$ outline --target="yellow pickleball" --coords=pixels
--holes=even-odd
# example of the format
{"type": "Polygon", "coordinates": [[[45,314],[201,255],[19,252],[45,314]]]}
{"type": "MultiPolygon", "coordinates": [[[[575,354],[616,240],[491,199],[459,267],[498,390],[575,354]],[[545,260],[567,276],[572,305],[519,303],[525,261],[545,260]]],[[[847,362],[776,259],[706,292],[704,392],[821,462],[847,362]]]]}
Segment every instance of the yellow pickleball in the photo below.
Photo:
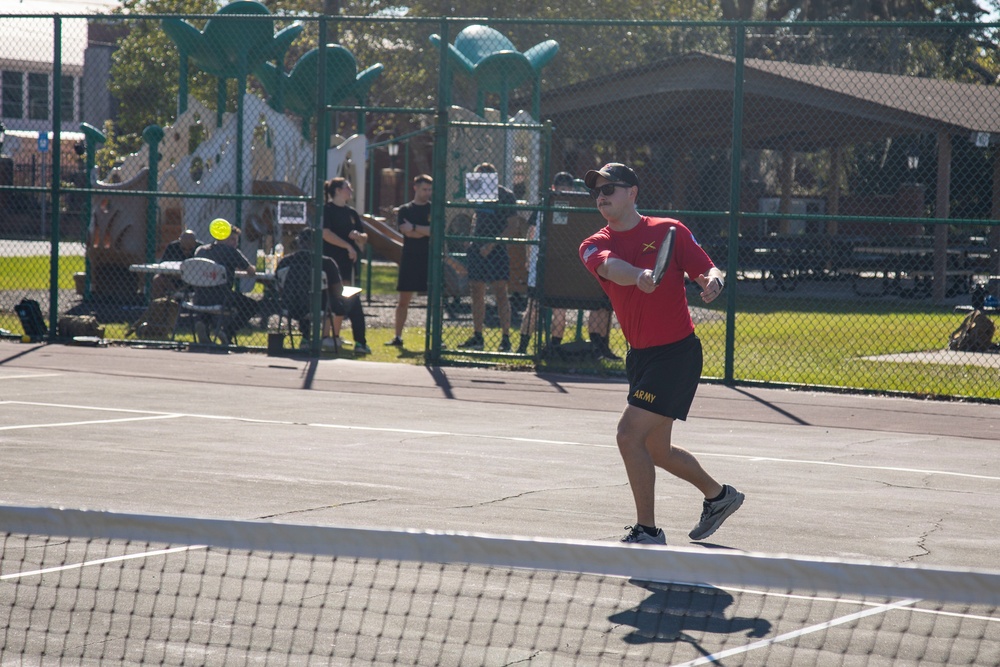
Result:
{"type": "Polygon", "coordinates": [[[230,236],[232,228],[231,224],[226,220],[221,218],[217,218],[210,223],[209,230],[211,236],[216,239],[221,241],[226,239],[230,236]]]}

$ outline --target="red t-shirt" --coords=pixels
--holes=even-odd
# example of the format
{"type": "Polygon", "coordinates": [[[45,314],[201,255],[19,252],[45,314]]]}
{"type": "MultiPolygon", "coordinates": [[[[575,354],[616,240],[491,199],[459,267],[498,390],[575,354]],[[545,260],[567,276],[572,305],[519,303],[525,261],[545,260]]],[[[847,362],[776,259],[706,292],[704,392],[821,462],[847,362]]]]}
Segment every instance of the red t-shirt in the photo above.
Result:
{"type": "Polygon", "coordinates": [[[689,229],[677,220],[642,216],[641,221],[631,230],[617,233],[606,226],[582,242],[579,251],[581,259],[588,270],[595,276],[610,299],[626,339],[631,347],[639,349],[669,344],[684,339],[694,331],[684,287],[684,273],[692,279],[710,270],[715,265],[694,238],[689,229]],[[654,292],[646,294],[634,286],[623,286],[604,279],[597,272],[598,267],[611,257],[620,259],[638,268],[653,270],[658,251],[670,225],[676,226],[674,252],[662,281],[654,292]]]}

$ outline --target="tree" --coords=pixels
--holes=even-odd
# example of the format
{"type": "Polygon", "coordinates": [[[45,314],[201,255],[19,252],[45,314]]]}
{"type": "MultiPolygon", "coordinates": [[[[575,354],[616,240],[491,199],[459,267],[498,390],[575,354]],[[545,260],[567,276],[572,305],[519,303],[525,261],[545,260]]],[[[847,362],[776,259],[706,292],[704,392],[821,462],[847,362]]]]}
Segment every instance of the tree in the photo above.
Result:
{"type": "Polygon", "coordinates": [[[723,19],[775,21],[776,26],[757,30],[747,49],[748,55],[764,58],[918,76],[929,76],[969,82],[995,83],[1000,72],[1000,63],[993,31],[982,26],[959,28],[954,24],[979,22],[987,12],[974,0],[767,0],[761,5],[743,0],[720,0],[723,19]],[[870,27],[802,27],[800,23],[827,21],[870,22],[870,27]],[[900,28],[891,22],[927,22],[927,28],[900,28]]]}
{"type": "MultiPolygon", "coordinates": [[[[121,39],[113,56],[109,89],[119,102],[119,109],[115,123],[115,132],[120,146],[135,150],[141,144],[141,131],[150,124],[166,125],[176,116],[179,58],[178,50],[163,31],[159,21],[142,17],[147,14],[212,14],[219,8],[213,0],[125,0],[115,14],[122,14],[128,27],[128,34],[121,39]]],[[[202,72],[192,71],[190,87],[191,94],[214,106],[215,90],[215,79],[202,72]]]]}
{"type": "MultiPolygon", "coordinates": [[[[320,12],[340,9],[335,21],[328,23],[328,35],[353,53],[360,69],[379,63],[386,68],[370,91],[368,106],[430,108],[437,105],[440,65],[437,51],[428,36],[442,30],[441,17],[468,17],[468,22],[449,22],[450,42],[462,27],[484,16],[503,18],[532,17],[540,22],[493,23],[521,49],[551,38],[560,42],[560,53],[543,71],[542,89],[567,86],[605,74],[697,50],[731,53],[732,45],[730,28],[616,23],[607,19],[655,21],[749,18],[781,19],[781,24],[754,28],[747,40],[747,55],[761,58],[993,84],[1000,69],[991,33],[985,29],[956,28],[953,20],[975,18],[983,12],[970,0],[931,0],[927,5],[913,0],[872,0],[860,2],[829,0],[769,0],[757,5],[760,16],[750,16],[753,6],[741,0],[720,0],[718,7],[689,0],[669,4],[653,0],[619,0],[609,18],[607,4],[592,0],[574,5],[574,22],[567,22],[564,7],[527,0],[465,0],[418,0],[405,8],[384,0],[263,0],[275,17],[275,30],[302,18],[306,28],[288,51],[284,65],[289,70],[304,53],[318,44],[320,12]],[[869,27],[820,27],[799,25],[805,20],[874,18],[869,27]],[[883,19],[936,20],[926,29],[902,29],[883,19]]],[[[150,123],[169,124],[176,110],[178,52],[156,19],[142,18],[151,14],[214,14],[220,6],[213,0],[126,0],[122,10],[131,29],[115,56],[110,87],[121,103],[116,132],[120,145],[138,147],[141,130],[150,123]]],[[[429,124],[428,117],[369,113],[368,132],[373,135],[386,129],[399,133],[429,124]]],[[[214,109],[217,81],[192,66],[189,93],[214,109]]],[[[456,76],[451,83],[452,102],[471,108],[475,103],[474,83],[456,76]]],[[[352,132],[353,114],[343,113],[337,131],[352,132]]],[[[229,82],[229,109],[235,109],[235,82],[229,82]]],[[[251,76],[249,88],[264,97],[264,92],[251,76]]]]}

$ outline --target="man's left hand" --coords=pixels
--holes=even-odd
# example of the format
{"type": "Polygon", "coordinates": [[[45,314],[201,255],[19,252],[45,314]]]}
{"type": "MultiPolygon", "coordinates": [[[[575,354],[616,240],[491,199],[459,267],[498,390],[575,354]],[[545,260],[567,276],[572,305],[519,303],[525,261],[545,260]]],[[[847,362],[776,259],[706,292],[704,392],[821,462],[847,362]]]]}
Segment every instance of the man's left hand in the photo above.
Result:
{"type": "Polygon", "coordinates": [[[722,279],[716,276],[706,278],[706,280],[702,287],[701,297],[704,303],[710,303],[716,299],[722,292],[724,288],[724,283],[722,279]]]}

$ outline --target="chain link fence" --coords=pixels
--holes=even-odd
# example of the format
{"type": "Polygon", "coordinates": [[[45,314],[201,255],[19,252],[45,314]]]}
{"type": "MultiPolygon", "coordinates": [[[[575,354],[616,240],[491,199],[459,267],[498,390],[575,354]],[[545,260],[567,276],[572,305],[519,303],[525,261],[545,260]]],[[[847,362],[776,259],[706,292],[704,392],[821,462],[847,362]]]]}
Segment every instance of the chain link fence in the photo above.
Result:
{"type": "Polygon", "coordinates": [[[993,85],[995,26],[985,24],[807,24],[495,20],[487,23],[441,17],[284,17],[242,2],[240,12],[180,17],[0,17],[6,41],[23,56],[0,58],[5,143],[0,160],[0,330],[22,336],[18,305],[37,300],[53,341],[86,338],[188,346],[224,344],[279,353],[304,344],[315,354],[341,325],[345,339],[363,310],[362,344],[378,359],[414,359],[437,363],[489,363],[591,373],[623,373],[627,346],[602,290],[578,261],[579,242],[605,224],[581,180],[588,169],[623,161],[637,171],[640,212],[684,221],[727,277],[725,297],[705,306],[692,282],[687,297],[705,352],[706,378],[1000,400],[1000,356],[995,349],[949,350],[949,338],[973,308],[995,320],[1000,296],[1000,91],[993,85]],[[334,176],[348,178],[368,241],[339,259],[339,273],[362,290],[358,310],[340,309],[346,323],[325,324],[319,251],[340,253],[330,236],[312,241],[308,312],[290,312],[277,277],[278,254],[292,255],[300,230],[330,224],[323,184],[334,176]],[[434,176],[427,290],[412,301],[402,348],[387,346],[397,327],[396,279],[405,241],[395,218],[420,173],[434,176]],[[217,217],[240,227],[235,247],[254,272],[229,253],[223,314],[207,314],[183,305],[198,301],[177,263],[201,245],[221,245],[209,229],[217,217]],[[26,59],[38,34],[48,35],[49,53],[26,59]],[[53,64],[52,40],[62,46],[53,64]]]}

